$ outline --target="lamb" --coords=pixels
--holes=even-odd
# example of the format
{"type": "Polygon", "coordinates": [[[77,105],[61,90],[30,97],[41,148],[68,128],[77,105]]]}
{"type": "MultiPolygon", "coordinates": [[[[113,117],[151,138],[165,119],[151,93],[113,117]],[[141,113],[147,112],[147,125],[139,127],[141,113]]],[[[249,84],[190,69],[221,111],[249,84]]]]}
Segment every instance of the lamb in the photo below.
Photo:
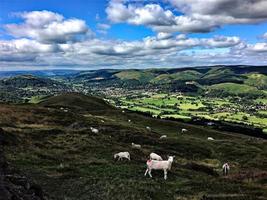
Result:
{"type": "Polygon", "coordinates": [[[163,170],[164,172],[164,178],[166,181],[167,177],[167,173],[170,169],[171,171],[171,166],[173,161],[175,157],[176,156],[169,156],[167,161],[148,160],[146,164],[147,164],[147,168],[145,173],[144,176],[146,176],[147,172],[152,179],[152,175],[151,172],[153,169],[158,170],[163,170]]]}
{"type": "Polygon", "coordinates": [[[215,138],[209,137],[208,136],[207,140],[213,141],[214,139],[215,138]]]}
{"type": "Polygon", "coordinates": [[[99,130],[95,128],[91,127],[90,128],[92,133],[99,133],[99,130]]]}
{"type": "Polygon", "coordinates": [[[151,131],[151,129],[148,125],[146,128],[148,131],[151,131]]]}
{"type": "Polygon", "coordinates": [[[183,133],[187,132],[188,130],[184,128],[180,131],[183,133]]]}
{"type": "Polygon", "coordinates": [[[139,144],[132,143],[132,148],[139,149],[141,149],[141,145],[139,144]]]}
{"type": "Polygon", "coordinates": [[[155,160],[162,161],[163,160],[162,157],[155,153],[151,153],[150,156],[150,160],[155,160]]]}
{"type": "Polygon", "coordinates": [[[129,160],[130,160],[130,153],[128,152],[121,152],[114,154],[114,159],[118,158],[118,160],[123,160],[121,159],[125,158],[129,160]]]}
{"type": "Polygon", "coordinates": [[[167,135],[163,135],[159,138],[162,139],[168,138],[167,137],[167,135]]]}

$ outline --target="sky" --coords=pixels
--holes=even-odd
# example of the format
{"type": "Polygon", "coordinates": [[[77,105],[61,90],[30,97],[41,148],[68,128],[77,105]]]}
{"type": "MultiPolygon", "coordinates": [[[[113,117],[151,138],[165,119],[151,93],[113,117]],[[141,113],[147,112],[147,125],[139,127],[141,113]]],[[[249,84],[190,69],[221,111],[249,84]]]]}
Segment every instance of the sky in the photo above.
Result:
{"type": "Polygon", "coordinates": [[[4,71],[13,70],[75,69],[90,69],[117,68],[125,69],[132,68],[141,69],[145,68],[182,67],[188,67],[214,65],[267,65],[267,0],[261,0],[67,0],[61,1],[57,0],[1,0],[0,5],[0,70],[4,71]]]}

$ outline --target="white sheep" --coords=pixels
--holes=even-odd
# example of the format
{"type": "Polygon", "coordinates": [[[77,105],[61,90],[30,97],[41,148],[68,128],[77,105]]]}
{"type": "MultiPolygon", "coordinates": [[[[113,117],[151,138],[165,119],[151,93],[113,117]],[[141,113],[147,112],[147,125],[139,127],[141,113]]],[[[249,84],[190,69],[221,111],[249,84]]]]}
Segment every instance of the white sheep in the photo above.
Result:
{"type": "Polygon", "coordinates": [[[187,132],[188,130],[184,128],[180,131],[183,133],[187,132]]]}
{"type": "Polygon", "coordinates": [[[132,143],[132,148],[139,149],[141,149],[141,145],[139,144],[132,143]]]}
{"type": "Polygon", "coordinates": [[[130,153],[128,152],[121,152],[114,154],[114,159],[118,158],[118,160],[123,160],[121,159],[125,158],[129,160],[130,160],[130,153]]]}
{"type": "Polygon", "coordinates": [[[155,153],[151,153],[150,156],[150,160],[155,160],[162,161],[163,160],[162,157],[155,153]]]}
{"type": "Polygon", "coordinates": [[[129,122],[131,122],[130,118],[128,121],[129,122]]]}
{"type": "Polygon", "coordinates": [[[148,125],[146,128],[148,131],[151,131],[151,129],[148,125]]]}
{"type": "Polygon", "coordinates": [[[208,137],[207,140],[214,141],[214,138],[210,137],[208,137]]]}
{"type": "Polygon", "coordinates": [[[92,133],[99,133],[99,130],[95,128],[91,127],[90,128],[92,133]]]}
{"type": "Polygon", "coordinates": [[[122,113],[125,113],[124,109],[123,111],[122,109],[122,113]]]}
{"type": "Polygon", "coordinates": [[[164,135],[160,136],[160,139],[164,139],[167,138],[167,135],[164,135]]]}
{"type": "Polygon", "coordinates": [[[154,170],[163,170],[164,172],[164,178],[166,181],[167,177],[167,171],[171,170],[172,163],[175,157],[176,156],[169,156],[167,161],[148,160],[146,164],[147,164],[147,168],[145,173],[144,176],[146,176],[147,172],[151,178],[152,176],[151,172],[154,168],[154,170]]]}

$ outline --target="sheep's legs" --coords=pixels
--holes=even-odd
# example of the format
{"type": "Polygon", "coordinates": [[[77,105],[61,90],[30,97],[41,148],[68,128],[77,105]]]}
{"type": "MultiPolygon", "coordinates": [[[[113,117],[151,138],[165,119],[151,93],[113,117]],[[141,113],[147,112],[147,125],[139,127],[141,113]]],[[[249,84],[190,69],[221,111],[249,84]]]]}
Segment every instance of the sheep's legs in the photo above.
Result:
{"type": "Polygon", "coordinates": [[[151,169],[149,169],[148,173],[151,178],[152,178],[151,169]]]}
{"type": "Polygon", "coordinates": [[[167,170],[164,170],[164,178],[166,181],[167,177],[167,170]]]}
{"type": "Polygon", "coordinates": [[[146,169],[144,176],[146,176],[148,172],[148,169],[146,169]]]}

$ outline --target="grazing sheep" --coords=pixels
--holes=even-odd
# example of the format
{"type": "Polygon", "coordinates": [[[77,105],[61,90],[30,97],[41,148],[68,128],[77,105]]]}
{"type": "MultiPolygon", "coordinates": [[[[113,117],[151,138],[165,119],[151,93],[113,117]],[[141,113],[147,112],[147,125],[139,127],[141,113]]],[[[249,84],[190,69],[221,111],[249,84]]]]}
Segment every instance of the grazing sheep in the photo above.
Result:
{"type": "Polygon", "coordinates": [[[164,172],[164,178],[166,181],[167,177],[167,171],[171,170],[171,166],[173,161],[175,157],[176,156],[169,156],[167,161],[148,160],[146,164],[147,164],[147,168],[145,173],[144,176],[146,176],[147,172],[151,178],[152,176],[151,172],[154,168],[154,170],[163,170],[164,172]]]}
{"type": "Polygon", "coordinates": [[[115,154],[114,155],[114,159],[117,159],[118,157],[118,161],[123,159],[124,158],[128,159],[129,161],[130,159],[130,153],[128,152],[120,152],[115,154]]]}
{"type": "Polygon", "coordinates": [[[214,141],[214,138],[210,137],[208,137],[207,140],[214,141]]]}
{"type": "Polygon", "coordinates": [[[151,131],[151,129],[148,125],[146,128],[148,131],[151,131]]]}
{"type": "Polygon", "coordinates": [[[183,133],[187,132],[188,130],[183,128],[181,131],[183,133]]]}
{"type": "Polygon", "coordinates": [[[150,160],[155,160],[162,161],[163,160],[162,157],[155,153],[151,153],[150,156],[150,160]]]}
{"type": "Polygon", "coordinates": [[[90,128],[92,133],[99,133],[99,130],[95,128],[91,127],[90,128]]]}
{"type": "Polygon", "coordinates": [[[162,139],[168,138],[167,137],[167,135],[163,135],[159,138],[162,139]]]}
{"type": "Polygon", "coordinates": [[[102,120],[100,121],[103,123],[106,121],[102,120]]]}
{"type": "Polygon", "coordinates": [[[122,113],[125,113],[124,109],[123,111],[122,109],[122,113]]]}
{"type": "Polygon", "coordinates": [[[132,143],[132,148],[139,149],[141,149],[141,145],[140,144],[136,144],[132,143]]]}
{"type": "Polygon", "coordinates": [[[228,163],[224,163],[222,167],[223,171],[223,175],[226,176],[228,175],[230,168],[229,164],[228,163]]]}
{"type": "Polygon", "coordinates": [[[130,118],[128,121],[129,122],[131,122],[130,118]]]}

